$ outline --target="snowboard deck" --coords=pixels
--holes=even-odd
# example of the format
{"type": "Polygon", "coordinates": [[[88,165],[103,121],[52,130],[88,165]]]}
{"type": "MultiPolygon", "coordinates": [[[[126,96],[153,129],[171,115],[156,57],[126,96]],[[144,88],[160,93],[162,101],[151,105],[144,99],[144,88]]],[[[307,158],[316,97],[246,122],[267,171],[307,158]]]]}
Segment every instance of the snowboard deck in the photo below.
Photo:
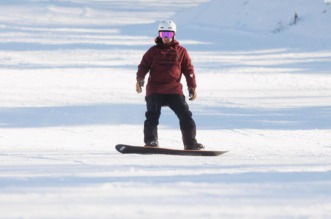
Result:
{"type": "Polygon", "coordinates": [[[218,156],[223,154],[227,152],[228,151],[224,151],[204,150],[184,150],[174,149],[159,147],[138,146],[127,145],[123,144],[119,144],[115,146],[115,147],[117,151],[123,154],[155,154],[172,155],[193,156],[218,156]]]}

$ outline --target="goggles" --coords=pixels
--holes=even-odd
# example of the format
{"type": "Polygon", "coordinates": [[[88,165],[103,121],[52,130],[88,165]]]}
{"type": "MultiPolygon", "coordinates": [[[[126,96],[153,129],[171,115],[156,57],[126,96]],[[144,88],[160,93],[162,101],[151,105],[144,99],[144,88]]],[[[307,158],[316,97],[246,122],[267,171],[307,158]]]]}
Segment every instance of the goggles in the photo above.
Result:
{"type": "Polygon", "coordinates": [[[174,32],[170,31],[161,31],[163,32],[159,32],[159,36],[162,38],[173,38],[175,34],[174,32]]]}

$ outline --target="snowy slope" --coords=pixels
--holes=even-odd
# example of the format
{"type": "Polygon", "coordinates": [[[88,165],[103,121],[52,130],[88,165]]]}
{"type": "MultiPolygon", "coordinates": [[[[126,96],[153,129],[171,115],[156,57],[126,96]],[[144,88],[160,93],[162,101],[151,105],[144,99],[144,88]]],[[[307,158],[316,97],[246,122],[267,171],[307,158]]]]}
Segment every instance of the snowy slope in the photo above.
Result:
{"type": "MultiPolygon", "coordinates": [[[[331,217],[331,165],[330,161],[331,151],[331,70],[330,27],[330,5],[318,0],[304,1],[235,0],[231,1],[180,0],[176,1],[132,0],[115,1],[91,0],[13,0],[0,2],[0,218],[8,219],[25,218],[160,218],[310,218],[327,219],[331,217]],[[145,108],[144,95],[135,93],[135,74],[142,55],[153,43],[158,22],[165,18],[173,18],[178,25],[177,39],[188,49],[197,74],[198,100],[189,103],[198,127],[198,140],[209,149],[230,150],[227,154],[215,158],[121,155],[113,148],[116,143],[143,144],[142,130],[145,108]],[[289,25],[296,11],[299,18],[297,25],[289,25]],[[278,33],[274,31],[280,23],[285,25],[278,33]]],[[[174,148],[182,148],[182,143],[177,119],[169,109],[163,108],[159,129],[160,144],[174,148]]]]}
{"type": "Polygon", "coordinates": [[[192,27],[195,31],[193,37],[202,40],[204,37],[215,42],[220,42],[223,47],[233,49],[233,47],[256,48],[256,47],[279,48],[302,48],[323,49],[330,48],[331,34],[331,29],[329,28],[331,17],[331,5],[321,0],[284,0],[280,1],[268,0],[263,1],[259,0],[235,0],[231,1],[223,0],[218,1],[214,0],[178,14],[173,18],[179,21],[180,25],[184,27],[183,32],[190,36],[192,27]]]}

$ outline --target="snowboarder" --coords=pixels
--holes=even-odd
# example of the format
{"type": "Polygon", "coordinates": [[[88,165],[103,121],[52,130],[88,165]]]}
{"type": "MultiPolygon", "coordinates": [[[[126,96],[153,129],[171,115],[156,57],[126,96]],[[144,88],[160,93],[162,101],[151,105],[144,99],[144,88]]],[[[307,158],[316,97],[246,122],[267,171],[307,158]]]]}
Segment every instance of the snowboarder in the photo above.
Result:
{"type": "Polygon", "coordinates": [[[204,146],[196,141],[196,126],[182,91],[181,76],[185,76],[189,92],[189,100],[193,101],[197,97],[195,76],[194,69],[189,56],[185,48],[179,45],[178,41],[174,39],[176,32],[176,24],[170,20],[165,20],[160,23],[158,27],[158,35],[155,39],[156,45],[152,46],[143,56],[136,75],[136,92],[141,94],[144,83],[145,76],[149,72],[148,82],[146,88],[146,102],[147,110],[145,115],[146,119],[144,123],[144,138],[145,146],[154,147],[159,147],[157,127],[159,123],[162,106],[167,106],[175,112],[179,120],[185,150],[202,150],[204,146]]]}

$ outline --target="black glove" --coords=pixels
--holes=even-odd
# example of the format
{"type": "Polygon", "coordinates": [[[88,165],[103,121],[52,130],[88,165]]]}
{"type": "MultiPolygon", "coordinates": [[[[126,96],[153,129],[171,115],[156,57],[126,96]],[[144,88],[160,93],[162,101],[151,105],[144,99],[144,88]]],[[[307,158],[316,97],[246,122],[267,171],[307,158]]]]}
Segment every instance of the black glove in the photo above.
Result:
{"type": "Polygon", "coordinates": [[[141,93],[142,92],[142,88],[144,85],[144,79],[139,79],[138,77],[136,84],[136,91],[137,93],[141,93]]]}
{"type": "Polygon", "coordinates": [[[196,99],[197,95],[196,89],[192,87],[191,87],[187,90],[189,90],[189,100],[192,101],[196,99]]]}

